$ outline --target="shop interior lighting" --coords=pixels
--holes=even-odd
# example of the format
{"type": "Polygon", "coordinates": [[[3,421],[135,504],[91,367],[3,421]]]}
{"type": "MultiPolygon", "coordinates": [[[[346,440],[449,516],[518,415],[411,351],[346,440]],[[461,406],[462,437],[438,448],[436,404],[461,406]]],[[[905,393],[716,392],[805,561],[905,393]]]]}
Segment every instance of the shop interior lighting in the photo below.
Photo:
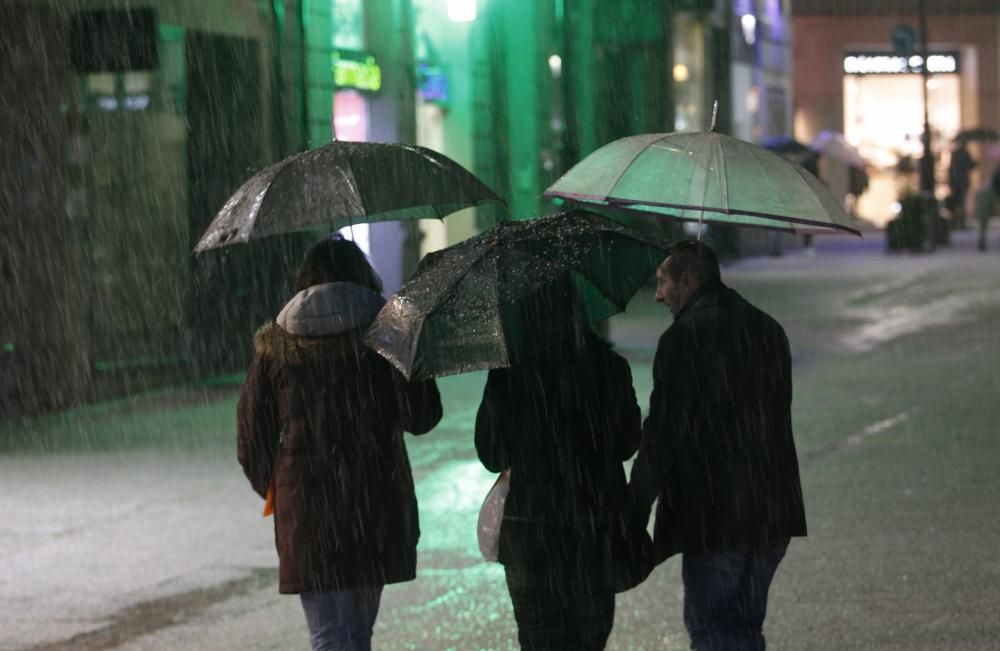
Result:
{"type": "Polygon", "coordinates": [[[477,11],[476,0],[448,0],[447,10],[449,19],[454,22],[471,22],[475,20],[477,16],[477,11]]]}

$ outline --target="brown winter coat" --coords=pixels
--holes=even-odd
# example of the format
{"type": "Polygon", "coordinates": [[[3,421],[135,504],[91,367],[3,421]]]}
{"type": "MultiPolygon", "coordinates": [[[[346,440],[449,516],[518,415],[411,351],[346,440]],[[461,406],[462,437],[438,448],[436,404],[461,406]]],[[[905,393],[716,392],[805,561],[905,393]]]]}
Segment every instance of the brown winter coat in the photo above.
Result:
{"type": "Polygon", "coordinates": [[[363,345],[363,326],[323,337],[293,336],[274,324],[267,324],[255,336],[255,354],[238,405],[238,458],[255,491],[264,497],[273,476],[276,485],[274,515],[279,567],[279,591],[285,593],[343,590],[415,579],[418,516],[412,475],[402,431],[420,434],[431,430],[441,418],[441,403],[434,381],[410,384],[378,354],[363,345]]]}

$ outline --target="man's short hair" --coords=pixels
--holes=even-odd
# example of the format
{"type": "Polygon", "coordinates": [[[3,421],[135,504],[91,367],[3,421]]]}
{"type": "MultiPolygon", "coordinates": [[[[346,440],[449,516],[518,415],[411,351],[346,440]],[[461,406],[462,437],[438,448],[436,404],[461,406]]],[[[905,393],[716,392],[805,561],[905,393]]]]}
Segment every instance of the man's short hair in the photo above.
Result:
{"type": "Polygon", "coordinates": [[[665,264],[665,271],[671,278],[676,280],[686,271],[692,274],[699,286],[711,280],[717,280],[721,278],[721,274],[718,260],[713,250],[705,242],[694,240],[684,240],[672,246],[668,251],[669,255],[665,264]]]}

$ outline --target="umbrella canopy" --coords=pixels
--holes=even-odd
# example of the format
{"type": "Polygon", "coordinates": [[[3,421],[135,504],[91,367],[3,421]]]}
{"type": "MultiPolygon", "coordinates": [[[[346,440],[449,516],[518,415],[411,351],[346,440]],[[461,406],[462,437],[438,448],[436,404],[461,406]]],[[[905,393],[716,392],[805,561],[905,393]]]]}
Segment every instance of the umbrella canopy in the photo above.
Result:
{"type": "Polygon", "coordinates": [[[843,134],[823,130],[811,143],[811,147],[829,158],[843,163],[851,167],[865,169],[867,162],[856,147],[849,142],[843,134]]]}
{"type": "Polygon", "coordinates": [[[581,209],[537,219],[502,222],[478,235],[425,257],[411,279],[386,303],[367,333],[367,343],[410,379],[422,379],[491,368],[507,367],[532,353],[563,332],[571,309],[580,321],[597,322],[623,310],[631,297],[650,277],[668,252],[618,223],[581,209]]]}
{"type": "Polygon", "coordinates": [[[808,154],[811,150],[809,146],[789,136],[774,136],[764,140],[762,144],[766,149],[782,154],[808,154]]]}
{"type": "Polygon", "coordinates": [[[955,136],[954,141],[956,144],[965,143],[973,141],[990,142],[994,142],[1000,140],[1000,133],[991,128],[985,127],[977,127],[961,131],[955,136]]]}
{"type": "Polygon", "coordinates": [[[333,230],[356,223],[407,219],[440,218],[457,210],[489,202],[503,203],[502,199],[468,171],[446,156],[423,147],[399,144],[336,141],[322,147],[297,154],[265,168],[250,178],[232,195],[213,220],[195,248],[196,252],[273,235],[322,228],[333,230]]]}
{"type": "Polygon", "coordinates": [[[822,182],[799,165],[762,147],[715,132],[646,134],[619,139],[595,151],[571,169],[546,191],[545,195],[644,211],[684,220],[760,227],[793,232],[829,232],[839,230],[861,235],[851,224],[852,220],[822,182]]]}
{"type": "Polygon", "coordinates": [[[780,155],[798,164],[811,173],[818,176],[818,158],[821,152],[817,151],[802,143],[788,136],[776,136],[767,139],[762,143],[763,147],[780,155]]]}

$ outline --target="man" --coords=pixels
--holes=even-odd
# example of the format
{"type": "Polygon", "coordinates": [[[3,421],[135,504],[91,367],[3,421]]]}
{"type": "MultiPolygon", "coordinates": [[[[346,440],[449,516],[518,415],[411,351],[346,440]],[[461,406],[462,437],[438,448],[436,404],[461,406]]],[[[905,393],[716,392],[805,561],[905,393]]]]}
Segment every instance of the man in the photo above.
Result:
{"type": "Polygon", "coordinates": [[[976,167],[976,163],[967,149],[966,141],[962,140],[952,152],[948,170],[949,190],[950,194],[949,201],[952,205],[952,209],[956,228],[965,229],[965,205],[966,197],[970,187],[970,171],[976,167]]]}
{"type": "Polygon", "coordinates": [[[770,583],[792,536],[805,536],[806,529],[797,458],[792,433],[790,409],[792,394],[790,351],[782,326],[722,283],[717,258],[710,248],[701,242],[687,241],[677,244],[657,271],[656,299],[668,306],[675,320],[660,338],[653,369],[654,383],[640,448],[632,469],[631,488],[639,516],[646,520],[653,501],[659,497],[654,536],[657,563],[676,553],[683,553],[684,617],[693,650],[756,650],[766,648],[762,632],[770,583]]]}

